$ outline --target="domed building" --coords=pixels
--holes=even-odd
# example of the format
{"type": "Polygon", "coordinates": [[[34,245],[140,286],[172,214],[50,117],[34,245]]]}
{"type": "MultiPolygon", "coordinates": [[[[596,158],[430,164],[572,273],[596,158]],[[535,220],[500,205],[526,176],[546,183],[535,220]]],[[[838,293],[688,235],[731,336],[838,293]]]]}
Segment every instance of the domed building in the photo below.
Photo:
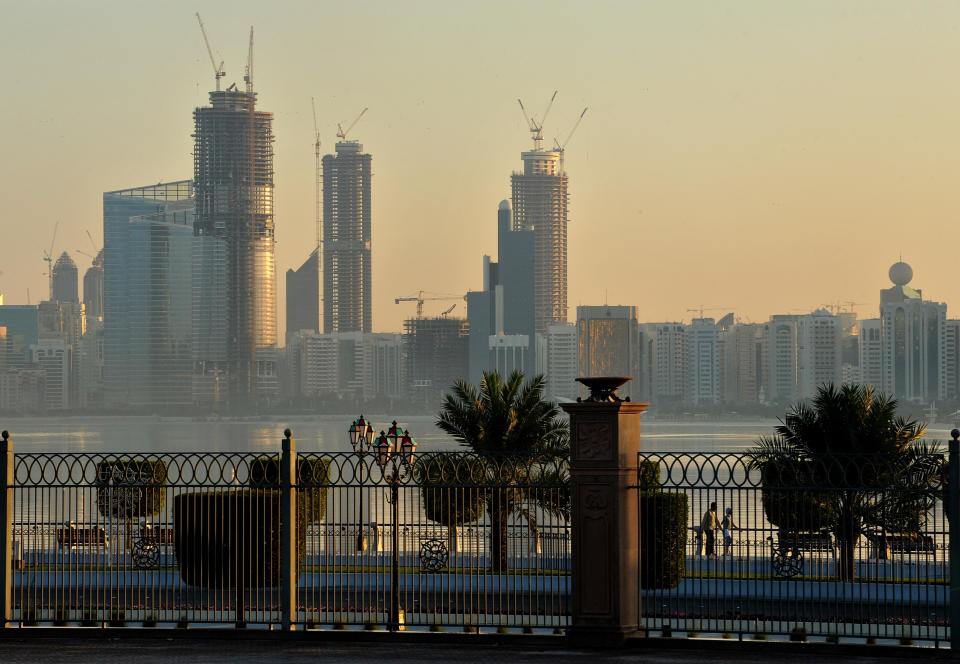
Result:
{"type": "Polygon", "coordinates": [[[881,387],[883,392],[899,399],[927,403],[948,398],[948,378],[946,344],[946,304],[923,300],[921,289],[915,289],[909,285],[913,278],[913,267],[899,260],[890,267],[888,275],[894,286],[881,291],[880,314],[880,332],[882,352],[881,387]]]}

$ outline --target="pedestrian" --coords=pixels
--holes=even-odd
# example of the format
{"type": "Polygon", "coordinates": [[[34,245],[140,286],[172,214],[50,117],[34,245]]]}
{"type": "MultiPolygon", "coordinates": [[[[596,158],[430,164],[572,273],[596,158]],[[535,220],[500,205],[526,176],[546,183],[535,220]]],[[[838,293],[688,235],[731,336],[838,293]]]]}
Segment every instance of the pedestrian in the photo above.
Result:
{"type": "Polygon", "coordinates": [[[733,540],[731,531],[734,529],[738,529],[733,519],[733,511],[731,507],[727,507],[725,510],[725,516],[724,516],[720,526],[723,534],[724,548],[723,553],[725,555],[732,555],[732,548],[733,540]]]}
{"type": "Polygon", "coordinates": [[[709,509],[704,515],[701,521],[700,529],[704,544],[703,555],[712,556],[716,555],[715,550],[715,533],[718,525],[717,512],[717,506],[716,502],[712,502],[709,509]]]}

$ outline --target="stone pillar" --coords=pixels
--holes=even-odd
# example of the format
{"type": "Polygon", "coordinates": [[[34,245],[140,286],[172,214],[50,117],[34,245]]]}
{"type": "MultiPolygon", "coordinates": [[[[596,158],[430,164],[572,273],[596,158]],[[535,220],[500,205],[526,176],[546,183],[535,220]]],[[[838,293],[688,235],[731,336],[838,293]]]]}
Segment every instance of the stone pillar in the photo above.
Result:
{"type": "Polygon", "coordinates": [[[636,494],[637,475],[641,414],[650,404],[621,401],[616,396],[615,389],[628,379],[620,378],[585,378],[577,380],[591,388],[592,395],[586,400],[560,405],[570,416],[571,450],[572,543],[571,625],[568,634],[573,642],[599,646],[621,644],[629,637],[640,636],[639,551],[638,498],[636,494]]]}

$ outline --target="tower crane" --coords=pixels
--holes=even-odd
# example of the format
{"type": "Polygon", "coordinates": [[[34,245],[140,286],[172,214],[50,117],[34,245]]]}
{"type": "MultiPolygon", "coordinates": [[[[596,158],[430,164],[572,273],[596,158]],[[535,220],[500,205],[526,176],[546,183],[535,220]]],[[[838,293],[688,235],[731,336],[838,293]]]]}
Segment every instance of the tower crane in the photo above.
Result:
{"type": "Polygon", "coordinates": [[[249,95],[253,93],[253,69],[254,57],[253,53],[254,41],[254,29],[252,25],[250,29],[248,52],[248,57],[244,79],[246,86],[246,91],[249,95]]]}
{"type": "MultiPolygon", "coordinates": [[[[219,67],[216,63],[204,24],[198,11],[196,14],[202,33],[208,54],[215,73],[215,87],[216,91],[220,91],[220,79],[224,77],[225,73],[223,66],[223,61],[220,62],[219,67]]],[[[252,47],[252,28],[251,30],[251,49],[252,47]]]]}
{"type": "Polygon", "coordinates": [[[703,313],[706,311],[718,311],[727,310],[729,307],[715,307],[705,308],[702,304],[697,308],[689,308],[685,311],[690,312],[695,312],[699,313],[698,318],[703,318],[703,313]]]}
{"type": "Polygon", "coordinates": [[[347,136],[352,129],[363,116],[367,112],[368,108],[366,106],[359,114],[352,123],[348,126],[346,130],[343,129],[340,123],[338,123],[338,131],[336,136],[344,141],[347,141],[347,136]]]}
{"type": "Polygon", "coordinates": [[[50,299],[53,300],[53,276],[52,271],[53,261],[52,254],[59,222],[58,220],[55,224],[49,249],[43,253],[43,259],[47,264],[47,268],[46,277],[48,275],[50,299]]]}
{"type": "MultiPolygon", "coordinates": [[[[424,302],[429,301],[458,300],[463,298],[455,296],[423,297],[425,291],[420,290],[416,296],[402,297],[395,298],[395,304],[409,301],[417,303],[416,318],[423,319],[423,308],[424,302]]],[[[456,303],[441,315],[445,318],[456,305],[456,303]]]]}
{"type": "Polygon", "coordinates": [[[563,143],[561,145],[555,137],[555,143],[556,149],[560,154],[560,172],[564,173],[564,161],[565,149],[582,120],[589,107],[585,107],[574,124],[563,143]]]}
{"type": "Polygon", "coordinates": [[[522,101],[518,97],[518,102],[525,119],[529,127],[534,144],[534,151],[541,150],[542,140],[542,129],[548,114],[559,91],[555,90],[539,123],[536,120],[535,116],[532,120],[528,115],[522,101]]]}
{"type": "Polygon", "coordinates": [[[457,305],[457,303],[452,304],[449,308],[442,312],[440,313],[441,317],[445,318],[454,310],[457,305]]]}
{"type": "Polygon", "coordinates": [[[315,100],[311,96],[311,104],[313,119],[314,133],[315,171],[315,215],[316,237],[316,248],[318,252],[318,266],[320,261],[319,253],[321,242],[321,201],[320,203],[322,173],[321,168],[321,143],[315,106],[315,100]]]}

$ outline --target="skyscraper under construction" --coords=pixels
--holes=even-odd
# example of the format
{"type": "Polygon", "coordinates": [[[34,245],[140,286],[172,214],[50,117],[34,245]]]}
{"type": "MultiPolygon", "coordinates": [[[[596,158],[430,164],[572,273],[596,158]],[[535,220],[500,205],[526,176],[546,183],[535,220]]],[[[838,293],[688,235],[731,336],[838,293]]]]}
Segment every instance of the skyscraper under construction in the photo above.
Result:
{"type": "Polygon", "coordinates": [[[232,86],[226,90],[210,92],[210,106],[195,109],[194,183],[196,200],[194,280],[194,327],[208,331],[195,359],[195,374],[206,376],[214,387],[214,401],[227,399],[234,408],[258,399],[258,391],[273,389],[271,378],[275,375],[273,347],[277,344],[273,209],[274,187],[272,113],[255,110],[256,96],[250,82],[244,92],[232,86]]]}
{"type": "Polygon", "coordinates": [[[323,156],[323,325],[325,333],[359,331],[372,332],[371,282],[371,155],[363,153],[361,143],[344,140],[336,143],[336,155],[323,156]]]}
{"type": "Polygon", "coordinates": [[[521,154],[524,167],[523,172],[512,174],[513,231],[534,231],[534,324],[536,333],[544,334],[549,324],[567,322],[567,245],[568,179],[562,165],[562,150],[541,150],[535,137],[535,149],[521,154]]]}

